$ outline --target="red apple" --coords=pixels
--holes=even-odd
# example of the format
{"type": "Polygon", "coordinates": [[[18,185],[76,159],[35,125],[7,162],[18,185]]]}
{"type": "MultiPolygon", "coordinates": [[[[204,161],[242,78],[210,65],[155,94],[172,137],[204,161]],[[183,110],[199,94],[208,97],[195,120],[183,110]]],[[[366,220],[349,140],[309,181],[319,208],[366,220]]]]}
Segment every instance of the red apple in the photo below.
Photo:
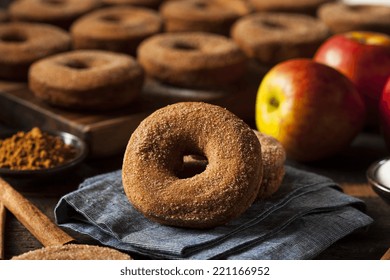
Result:
{"type": "Polygon", "coordinates": [[[310,161],[319,160],[334,155],[346,147],[361,130],[365,121],[365,106],[362,98],[351,81],[338,71],[326,65],[307,59],[293,59],[278,64],[269,71],[260,84],[256,101],[256,123],[258,130],[274,137],[281,142],[285,149],[289,158],[299,161],[310,161]]]}
{"type": "Polygon", "coordinates": [[[389,149],[390,149],[390,78],[389,78],[383,91],[380,101],[380,107],[381,125],[385,140],[389,149]]]}
{"type": "Polygon", "coordinates": [[[378,104],[384,86],[390,74],[390,37],[384,34],[371,32],[355,31],[332,36],[320,46],[315,55],[314,60],[328,65],[340,71],[353,81],[359,91],[364,97],[368,113],[368,123],[372,124],[377,122],[378,118],[378,104]]]}

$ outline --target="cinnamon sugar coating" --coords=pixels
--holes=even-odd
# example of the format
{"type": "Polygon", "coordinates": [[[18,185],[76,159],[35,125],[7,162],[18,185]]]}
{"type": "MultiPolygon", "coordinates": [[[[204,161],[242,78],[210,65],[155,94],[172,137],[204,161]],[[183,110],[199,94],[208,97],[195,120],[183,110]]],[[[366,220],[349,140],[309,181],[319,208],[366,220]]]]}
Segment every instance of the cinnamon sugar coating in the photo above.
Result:
{"type": "Polygon", "coordinates": [[[214,34],[199,32],[190,32],[186,33],[167,33],[155,35],[142,42],[138,49],[138,60],[145,70],[147,74],[163,82],[174,85],[193,88],[202,87],[222,86],[235,81],[242,77],[245,72],[245,66],[246,60],[245,56],[235,43],[231,40],[223,36],[214,34]]]}
{"type": "Polygon", "coordinates": [[[54,26],[43,24],[38,24],[15,22],[8,23],[4,23],[0,25],[0,78],[23,80],[27,80],[28,69],[32,63],[40,59],[51,55],[69,50],[71,46],[71,41],[70,37],[66,32],[59,28],[54,26]]]}
{"type": "Polygon", "coordinates": [[[132,258],[128,255],[107,247],[102,247],[89,245],[77,244],[68,244],[70,245],[54,246],[47,247],[40,249],[34,250],[12,258],[12,260],[131,260],[132,258]]]}
{"type": "Polygon", "coordinates": [[[169,32],[179,32],[198,31],[215,33],[223,35],[229,35],[231,25],[240,17],[249,14],[251,10],[245,1],[239,0],[232,1],[220,0],[180,0],[178,1],[174,1],[166,2],[161,6],[160,11],[165,23],[165,30],[169,32]]]}
{"type": "Polygon", "coordinates": [[[318,12],[318,15],[321,20],[326,23],[333,33],[341,33],[351,31],[369,31],[380,32],[390,34],[390,7],[383,5],[349,5],[337,2],[338,3],[331,3],[321,6],[318,12]]]}
{"type": "Polygon", "coordinates": [[[131,56],[106,51],[90,50],[77,50],[49,57],[41,60],[33,64],[30,69],[29,76],[29,87],[36,97],[53,105],[73,109],[108,110],[125,106],[132,102],[136,96],[140,93],[143,83],[143,70],[131,56]]]}
{"type": "Polygon", "coordinates": [[[74,48],[77,49],[99,49],[125,53],[135,55],[137,47],[143,40],[152,35],[158,33],[162,30],[162,20],[159,15],[155,11],[143,8],[127,7],[112,7],[95,11],[84,16],[79,19],[72,25],[71,30],[74,48]]]}
{"type": "Polygon", "coordinates": [[[181,227],[200,228],[208,228],[222,225],[239,216],[250,206],[255,199],[259,190],[259,182],[262,178],[262,169],[261,146],[253,131],[241,120],[229,111],[217,106],[199,102],[183,102],[167,106],[156,111],[143,121],[131,136],[124,157],[122,172],[122,176],[125,193],[134,206],[148,218],[162,224],[181,227]],[[192,177],[179,179],[178,173],[182,168],[184,155],[201,155],[207,157],[208,163],[205,171],[192,177]]]}
{"type": "Polygon", "coordinates": [[[257,131],[254,131],[257,137],[260,142],[262,150],[263,172],[263,178],[261,183],[263,192],[259,192],[257,198],[260,199],[266,198],[270,196],[276,192],[279,188],[283,180],[285,172],[284,164],[286,159],[286,154],[284,149],[280,142],[271,136],[261,133],[257,131]]]}
{"type": "Polygon", "coordinates": [[[299,57],[312,57],[319,46],[329,37],[330,33],[326,25],[318,19],[305,15],[298,14],[278,13],[273,13],[260,13],[254,14],[244,17],[236,22],[232,29],[231,35],[234,40],[246,54],[249,57],[257,59],[261,64],[272,65],[288,59],[299,57]]]}

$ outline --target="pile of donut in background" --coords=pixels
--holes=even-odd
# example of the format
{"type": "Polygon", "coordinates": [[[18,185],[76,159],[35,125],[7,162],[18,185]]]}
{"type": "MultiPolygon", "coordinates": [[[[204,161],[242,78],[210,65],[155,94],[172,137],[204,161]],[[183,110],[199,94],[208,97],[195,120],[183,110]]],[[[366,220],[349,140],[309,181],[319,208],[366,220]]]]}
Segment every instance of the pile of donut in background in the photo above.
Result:
{"type": "MultiPolygon", "coordinates": [[[[339,1],[318,0],[138,0],[17,0],[10,2],[9,7],[0,13],[0,79],[27,81],[30,89],[38,99],[64,109],[110,111],[125,107],[133,102],[142,92],[146,77],[178,88],[211,90],[228,87],[240,81],[246,74],[248,60],[268,69],[291,58],[312,58],[317,50],[332,34],[354,30],[368,30],[390,34],[390,7],[380,6],[349,6],[339,1]]],[[[285,156],[282,146],[273,139],[253,131],[223,109],[203,103],[182,103],[163,108],[152,116],[168,112],[151,121],[150,116],[140,125],[142,132],[137,129],[130,140],[124,159],[123,174],[126,193],[136,207],[148,217],[162,223],[202,228],[221,224],[241,213],[258,197],[268,197],[277,190],[283,177],[285,156]],[[149,193],[144,189],[159,176],[161,185],[163,180],[174,186],[171,176],[178,171],[171,166],[161,173],[161,158],[181,160],[182,154],[204,156],[209,160],[207,170],[216,180],[225,170],[215,169],[211,160],[223,161],[227,156],[216,148],[221,141],[235,143],[239,150],[229,151],[238,158],[227,157],[229,161],[236,163],[234,172],[229,169],[223,180],[233,174],[232,180],[225,184],[222,198],[230,202],[234,212],[225,211],[216,203],[212,218],[201,215],[203,210],[208,215],[215,196],[203,196],[204,200],[191,202],[193,207],[189,210],[189,198],[183,194],[183,200],[177,205],[168,205],[173,199],[167,198],[164,207],[154,207],[158,203],[162,204],[165,200],[154,201],[152,197],[144,204],[149,193]],[[176,117],[182,114],[193,115],[204,121],[197,135],[191,135],[177,127],[190,125],[191,119],[176,117]],[[221,118],[230,129],[223,138],[217,137],[216,133],[221,127],[221,118]],[[177,137],[174,142],[170,134],[162,141],[165,132],[174,129],[177,137]],[[206,118],[207,111],[216,118],[217,127],[206,118]],[[162,120],[169,120],[161,124],[161,134],[156,135],[154,130],[162,120]],[[165,146],[165,151],[156,149],[161,154],[154,154],[153,147],[165,146]],[[230,199],[239,197],[245,204],[230,199]],[[251,142],[261,143],[261,149],[251,142]],[[150,166],[160,171],[150,171],[150,166]],[[178,139],[187,144],[178,144],[178,139]],[[242,151],[252,151],[251,155],[242,151]],[[180,145],[177,150],[171,148],[180,145]]],[[[193,161],[201,165],[205,158],[193,161]]],[[[195,189],[200,183],[191,181],[195,189]]],[[[277,107],[276,100],[271,98],[271,103],[277,107]]]]}
{"type": "Polygon", "coordinates": [[[172,1],[148,0],[16,0],[10,2],[6,10],[1,11],[0,42],[0,78],[9,79],[28,80],[31,89],[37,97],[54,105],[66,108],[113,109],[128,105],[141,91],[144,74],[171,85],[188,88],[216,88],[234,83],[245,75],[245,64],[249,58],[267,67],[285,60],[296,57],[312,57],[319,45],[334,32],[367,29],[390,33],[390,7],[352,8],[336,1],[323,0],[275,1],[251,0],[178,0],[172,1]],[[314,17],[318,11],[319,18],[314,17]]]}

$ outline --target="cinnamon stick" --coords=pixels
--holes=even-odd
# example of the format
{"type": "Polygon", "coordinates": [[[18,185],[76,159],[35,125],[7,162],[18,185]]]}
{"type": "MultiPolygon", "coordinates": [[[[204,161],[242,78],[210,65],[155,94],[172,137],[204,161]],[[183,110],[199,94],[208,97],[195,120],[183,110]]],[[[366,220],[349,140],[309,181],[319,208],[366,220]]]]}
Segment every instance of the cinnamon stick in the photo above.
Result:
{"type": "Polygon", "coordinates": [[[0,259],[4,259],[4,243],[5,237],[4,239],[5,223],[6,211],[4,206],[0,201],[0,259]]]}
{"type": "Polygon", "coordinates": [[[0,200],[4,205],[44,246],[63,245],[74,241],[74,239],[62,230],[55,224],[35,206],[14,189],[5,181],[0,177],[0,200]]]}

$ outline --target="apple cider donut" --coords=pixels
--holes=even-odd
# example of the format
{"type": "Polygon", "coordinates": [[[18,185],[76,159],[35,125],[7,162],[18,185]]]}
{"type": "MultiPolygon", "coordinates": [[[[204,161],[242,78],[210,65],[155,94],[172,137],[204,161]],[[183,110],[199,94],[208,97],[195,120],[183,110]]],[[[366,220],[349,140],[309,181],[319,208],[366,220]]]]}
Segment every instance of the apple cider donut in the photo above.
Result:
{"type": "Polygon", "coordinates": [[[336,0],[267,0],[248,0],[251,5],[255,11],[260,12],[280,12],[299,13],[315,15],[318,8],[322,5],[329,2],[333,2],[336,0]]]}
{"type": "Polygon", "coordinates": [[[200,102],[183,102],[167,106],[154,112],[141,123],[131,136],[125,152],[122,171],[122,176],[125,193],[133,206],[150,219],[159,223],[174,226],[196,228],[208,228],[222,225],[239,216],[253,203],[259,191],[262,172],[261,146],[252,129],[234,114],[218,106],[200,102]],[[192,177],[180,179],[177,175],[183,164],[183,155],[201,155],[207,158],[208,164],[203,172],[192,177]]]}
{"type": "Polygon", "coordinates": [[[43,248],[27,252],[22,254],[18,256],[13,257],[12,260],[133,260],[130,256],[108,247],[103,247],[91,245],[79,244],[69,244],[65,245],[50,246],[43,248]]]}
{"type": "Polygon", "coordinates": [[[30,69],[29,76],[29,87],[37,98],[56,106],[73,109],[108,110],[125,106],[132,102],[136,96],[140,93],[143,83],[143,72],[141,68],[131,56],[104,51],[92,50],[78,50],[49,57],[41,60],[33,64],[30,69]]]}
{"type": "Polygon", "coordinates": [[[16,80],[27,80],[28,70],[32,63],[44,57],[69,50],[71,46],[71,40],[69,35],[64,31],[57,27],[44,24],[35,24],[16,22],[9,23],[1,23],[0,28],[0,78],[16,80]]]}
{"type": "Polygon", "coordinates": [[[71,28],[71,32],[74,49],[99,49],[126,53],[132,55],[136,55],[136,50],[141,41],[148,37],[161,31],[162,29],[162,20],[159,15],[155,11],[143,8],[127,7],[112,7],[101,9],[83,16],[74,23],[71,28]]]}
{"type": "Polygon", "coordinates": [[[272,65],[288,59],[299,57],[312,57],[317,49],[329,35],[329,30],[324,23],[310,16],[297,14],[277,13],[258,13],[244,17],[236,22],[232,29],[231,35],[234,40],[246,54],[248,56],[257,60],[262,64],[268,65],[272,65]]]}
{"type": "Polygon", "coordinates": [[[255,133],[261,145],[262,152],[263,170],[263,176],[261,184],[261,190],[258,194],[257,198],[261,199],[269,197],[276,192],[279,188],[283,180],[285,172],[284,164],[286,159],[286,154],[284,149],[280,142],[273,137],[259,132],[254,130],[255,133]]]}
{"type": "Polygon", "coordinates": [[[138,60],[145,70],[148,75],[160,81],[177,86],[181,86],[194,88],[218,86],[224,85],[236,81],[244,75],[246,67],[246,60],[245,56],[235,43],[231,40],[221,35],[199,32],[187,33],[170,33],[158,34],[151,37],[142,42],[138,49],[138,60]]]}
{"type": "Polygon", "coordinates": [[[350,31],[372,31],[390,34],[390,7],[383,5],[350,5],[340,2],[335,3],[331,3],[321,6],[318,12],[319,17],[330,29],[334,33],[342,33],[350,31]]]}
{"type": "Polygon", "coordinates": [[[11,19],[18,21],[37,22],[45,23],[59,26],[63,28],[68,29],[74,20],[83,15],[101,6],[100,0],[17,0],[19,1],[14,1],[10,4],[9,11],[11,19]]]}
{"type": "Polygon", "coordinates": [[[249,6],[242,0],[229,1],[223,0],[181,0],[177,1],[166,2],[161,6],[160,11],[165,23],[165,30],[169,32],[177,32],[198,31],[215,33],[223,35],[229,35],[231,25],[240,17],[250,13],[249,6]]]}

